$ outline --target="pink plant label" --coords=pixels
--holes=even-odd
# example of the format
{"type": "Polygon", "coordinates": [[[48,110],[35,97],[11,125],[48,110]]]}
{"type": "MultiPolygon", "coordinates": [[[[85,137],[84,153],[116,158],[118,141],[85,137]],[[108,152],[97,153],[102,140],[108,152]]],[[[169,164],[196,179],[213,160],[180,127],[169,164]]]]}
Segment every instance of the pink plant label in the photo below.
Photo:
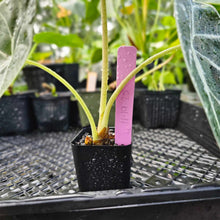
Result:
{"type": "MultiPolygon", "coordinates": [[[[135,81],[135,77],[133,77],[126,85],[120,93],[116,100],[115,119],[115,143],[119,145],[127,145],[131,144],[132,140],[132,129],[133,107],[134,97],[135,81]]],[[[121,83],[126,76],[136,67],[136,55],[137,51],[135,47],[131,46],[123,46],[119,48],[117,58],[117,86],[121,83]]]]}

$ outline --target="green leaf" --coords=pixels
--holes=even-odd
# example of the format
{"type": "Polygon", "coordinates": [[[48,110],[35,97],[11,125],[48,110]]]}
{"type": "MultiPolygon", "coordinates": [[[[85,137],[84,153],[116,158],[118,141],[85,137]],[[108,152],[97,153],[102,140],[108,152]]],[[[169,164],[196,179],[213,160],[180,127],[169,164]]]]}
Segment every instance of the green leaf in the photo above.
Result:
{"type": "Polygon", "coordinates": [[[162,25],[172,27],[170,26],[175,26],[175,18],[172,16],[164,16],[161,20],[162,25]]]}
{"type": "Polygon", "coordinates": [[[153,74],[152,78],[155,83],[158,84],[161,74],[161,72],[159,71],[155,71],[153,74]]]}
{"type": "Polygon", "coordinates": [[[174,71],[175,71],[177,78],[179,84],[183,84],[184,76],[182,69],[178,67],[176,67],[174,71]]]}
{"type": "Polygon", "coordinates": [[[0,38],[0,98],[4,92],[10,85],[14,80],[20,71],[24,64],[29,54],[32,44],[32,27],[33,19],[35,15],[36,8],[36,4],[35,0],[25,0],[19,1],[9,0],[5,0],[0,2],[0,38]]]}
{"type": "Polygon", "coordinates": [[[102,48],[95,48],[97,49],[93,50],[91,57],[91,63],[93,64],[98,62],[102,60],[102,48]]]}
{"type": "Polygon", "coordinates": [[[18,94],[16,93],[27,91],[28,90],[28,86],[25,84],[26,85],[14,86],[13,89],[13,94],[18,94]]]}
{"type": "Polygon", "coordinates": [[[41,32],[43,33],[36,34],[34,37],[34,42],[40,44],[38,43],[54,44],[58,46],[58,47],[62,47],[66,46],[71,47],[78,47],[82,48],[83,46],[83,41],[79,36],[75,34],[71,34],[63,35],[59,33],[51,32],[41,32]]]}
{"type": "Polygon", "coordinates": [[[36,61],[40,61],[44,60],[48,58],[53,54],[52,51],[47,51],[45,52],[36,52],[33,54],[32,55],[32,59],[36,61]]]}
{"type": "Polygon", "coordinates": [[[175,76],[172,72],[164,71],[163,71],[160,76],[160,80],[161,80],[163,84],[174,84],[175,86],[176,83],[175,76]]]}
{"type": "Polygon", "coordinates": [[[99,0],[91,0],[93,1],[86,0],[86,12],[85,21],[90,24],[92,24],[96,19],[100,17],[100,12],[99,14],[98,8],[99,0]]]}
{"type": "Polygon", "coordinates": [[[142,77],[142,82],[147,88],[152,82],[152,75],[149,75],[143,78],[142,77]]]}
{"type": "Polygon", "coordinates": [[[219,57],[220,51],[220,16],[215,8],[210,5],[190,0],[175,0],[175,14],[178,30],[178,32],[185,60],[188,70],[194,86],[200,98],[215,137],[220,148],[220,61],[219,57]]]}

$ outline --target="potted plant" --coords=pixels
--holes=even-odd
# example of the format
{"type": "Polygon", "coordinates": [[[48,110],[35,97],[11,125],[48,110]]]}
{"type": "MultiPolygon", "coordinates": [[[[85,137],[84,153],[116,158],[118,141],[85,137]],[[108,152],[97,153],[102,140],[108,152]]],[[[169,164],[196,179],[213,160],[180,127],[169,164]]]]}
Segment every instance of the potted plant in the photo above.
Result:
{"type": "Polygon", "coordinates": [[[173,57],[173,55],[165,61],[149,71],[136,78],[135,82],[141,81],[148,88],[140,90],[136,100],[136,113],[139,117],[139,119],[142,125],[147,128],[172,128],[176,126],[177,122],[180,104],[180,96],[181,90],[173,89],[168,89],[172,86],[177,84],[176,78],[174,73],[165,70],[163,66],[170,62],[173,57]],[[161,67],[163,67],[162,71],[157,70],[161,67]]]}
{"type": "MultiPolygon", "coordinates": [[[[75,167],[81,167],[87,162],[89,170],[94,169],[94,164],[99,164],[103,171],[98,170],[98,172],[91,176],[91,172],[83,170],[84,174],[87,172],[88,176],[84,176],[85,181],[90,180],[96,178],[100,181],[93,182],[96,185],[85,185],[88,187],[84,189],[79,181],[79,187],[82,191],[124,188],[129,186],[131,158],[130,148],[131,142],[131,129],[129,132],[130,136],[128,141],[129,143],[125,145],[119,145],[111,146],[114,141],[114,136],[111,129],[108,129],[109,114],[112,106],[118,96],[123,97],[126,101],[126,93],[120,93],[123,89],[136,74],[147,65],[167,54],[175,51],[181,47],[178,45],[174,46],[156,54],[146,60],[127,75],[118,86],[108,101],[108,104],[106,101],[107,97],[108,65],[108,46],[106,14],[106,4],[105,0],[101,0],[103,36],[102,69],[102,81],[99,114],[99,121],[97,126],[89,110],[82,99],[77,92],[66,80],[49,68],[37,62],[28,59],[27,60],[32,41],[32,37],[31,26],[34,13],[35,0],[26,0],[25,2],[15,1],[2,1],[0,4],[0,11],[2,14],[0,21],[4,16],[8,18],[3,20],[8,20],[7,29],[4,29],[5,38],[1,38],[1,43],[4,39],[4,44],[8,46],[7,50],[0,44],[1,48],[0,50],[3,57],[1,60],[1,67],[4,71],[1,72],[3,80],[0,85],[0,96],[1,96],[12,80],[25,63],[27,64],[36,66],[44,70],[53,76],[66,86],[73,94],[82,106],[89,120],[91,132],[84,129],[74,139],[72,143],[75,163],[79,162],[80,164],[75,167]],[[117,160],[119,162],[119,166],[122,168],[122,172],[127,173],[124,180],[119,180],[120,185],[115,184],[115,174],[119,174],[118,178],[122,177],[121,173],[114,172],[118,169],[114,169],[117,160]],[[106,177],[108,181],[102,182],[99,175],[101,171],[106,177]],[[88,151],[92,152],[95,149],[100,152],[94,154],[92,158],[88,156],[88,151]],[[80,154],[84,154],[83,159],[77,160],[80,156],[80,154]],[[123,160],[119,161],[121,155],[124,159],[124,163],[122,165],[123,160]],[[15,46],[15,50],[10,50],[12,45],[15,46]],[[128,152],[124,156],[123,148],[128,152]],[[14,62],[8,62],[8,56],[9,58],[14,62]],[[107,167],[112,167],[112,169],[104,169],[107,167]],[[111,162],[114,158],[116,159],[114,163],[111,162]],[[14,22],[18,25],[10,25],[14,22]],[[105,151],[105,157],[101,157],[105,151]],[[9,16],[13,14],[13,19],[9,16]],[[23,50],[20,51],[21,44],[23,50]],[[78,141],[82,139],[82,145],[80,141],[78,141]],[[101,182],[103,183],[103,184],[96,184],[101,182]]],[[[78,176],[82,175],[79,168],[76,171],[78,176]]],[[[137,55],[132,52],[133,57],[137,55]]],[[[118,122],[116,118],[116,123],[118,122]]]]}

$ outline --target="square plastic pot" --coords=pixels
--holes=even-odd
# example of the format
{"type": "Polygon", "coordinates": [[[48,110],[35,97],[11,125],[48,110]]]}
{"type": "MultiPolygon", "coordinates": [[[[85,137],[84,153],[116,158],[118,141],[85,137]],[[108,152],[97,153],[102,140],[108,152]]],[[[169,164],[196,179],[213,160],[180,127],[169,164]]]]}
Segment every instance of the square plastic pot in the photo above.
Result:
{"type": "Polygon", "coordinates": [[[30,131],[34,129],[35,123],[32,108],[31,99],[30,95],[32,97],[33,93],[26,93],[21,95],[3,96],[0,100],[0,135],[15,134],[25,133],[30,131]]]}
{"type": "Polygon", "coordinates": [[[173,128],[176,126],[178,119],[180,104],[180,95],[181,91],[179,90],[154,91],[147,91],[140,93],[141,95],[139,96],[137,106],[138,104],[138,109],[137,111],[139,115],[139,119],[142,125],[147,128],[173,128]]]}
{"type": "Polygon", "coordinates": [[[41,131],[49,132],[50,131],[64,131],[68,130],[69,126],[69,117],[70,99],[70,95],[65,93],[64,94],[60,93],[59,92],[58,97],[54,97],[50,95],[48,95],[40,97],[34,97],[33,100],[34,113],[36,118],[37,126],[37,128],[41,131]]]}
{"type": "Polygon", "coordinates": [[[129,188],[130,186],[131,158],[131,145],[123,146],[100,146],[82,145],[78,144],[79,141],[85,133],[90,133],[90,128],[86,127],[81,130],[72,141],[72,148],[75,166],[79,188],[80,191],[97,191],[101,190],[122,189],[129,188]]]}

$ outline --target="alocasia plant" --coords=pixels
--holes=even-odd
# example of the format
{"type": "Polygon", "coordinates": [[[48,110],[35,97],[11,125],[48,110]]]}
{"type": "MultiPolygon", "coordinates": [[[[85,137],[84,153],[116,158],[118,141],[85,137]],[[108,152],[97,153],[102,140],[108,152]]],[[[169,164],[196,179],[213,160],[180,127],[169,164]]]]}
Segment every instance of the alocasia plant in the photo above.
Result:
{"type": "Polygon", "coordinates": [[[88,118],[92,130],[93,144],[102,141],[104,131],[104,137],[108,130],[108,124],[109,114],[112,106],[117,97],[127,83],[141,70],[147,65],[159,58],[180,48],[180,45],[169,48],[149,58],[128,74],[128,75],[120,84],[114,92],[107,103],[107,96],[108,62],[108,45],[107,28],[106,5],[105,0],[101,0],[103,43],[102,50],[102,83],[99,116],[99,120],[98,127],[96,127],[94,120],[87,106],[74,88],[65,80],[55,72],[43,65],[34,61],[27,59],[31,47],[32,39],[32,30],[31,25],[35,9],[35,0],[17,1],[9,0],[5,0],[0,3],[0,24],[7,26],[0,32],[3,36],[0,40],[0,68],[2,77],[0,87],[0,98],[24,65],[24,63],[36,66],[44,70],[53,76],[66,86],[73,94],[80,103],[88,118]]]}
{"type": "MultiPolygon", "coordinates": [[[[205,3],[205,0],[202,0],[202,2],[190,0],[175,0],[175,16],[176,18],[179,36],[187,67],[194,85],[203,105],[208,119],[219,146],[220,148],[220,56],[220,16],[216,9],[212,5],[205,3]]],[[[216,3],[217,1],[206,0],[208,2],[216,3]]]]}

